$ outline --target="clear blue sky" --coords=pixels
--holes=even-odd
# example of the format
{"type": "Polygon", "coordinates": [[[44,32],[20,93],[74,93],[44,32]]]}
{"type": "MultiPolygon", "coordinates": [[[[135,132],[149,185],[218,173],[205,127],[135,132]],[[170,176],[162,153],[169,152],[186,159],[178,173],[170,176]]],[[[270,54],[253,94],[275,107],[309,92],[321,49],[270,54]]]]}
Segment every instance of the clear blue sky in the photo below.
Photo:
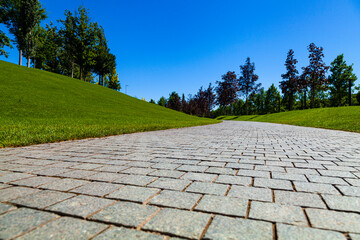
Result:
{"type": "MultiPolygon", "coordinates": [[[[311,0],[283,1],[197,0],[133,0],[129,1],[115,0],[64,0],[60,1],[48,0],[40,0],[50,17],[43,23],[63,18],[65,9],[74,10],[82,4],[89,9],[91,18],[104,27],[111,51],[117,56],[117,69],[123,92],[128,84],[127,94],[141,98],[158,100],[162,96],[167,97],[171,91],[188,94],[195,94],[201,85],[207,86],[210,82],[214,84],[221,76],[229,70],[239,73],[239,65],[243,64],[248,56],[255,62],[256,72],[259,76],[259,80],[266,89],[274,82],[277,87],[285,70],[284,63],[288,51],[291,47],[295,52],[295,57],[299,60],[298,69],[308,63],[307,46],[312,42],[319,46],[324,47],[325,61],[328,65],[339,54],[344,53],[345,59],[348,63],[354,63],[355,74],[360,78],[360,0],[343,0],[335,1],[329,0],[317,1],[311,0]]],[[[6,60],[3,56],[0,59],[15,63],[19,60],[17,50],[11,50],[11,56],[6,60]]]]}

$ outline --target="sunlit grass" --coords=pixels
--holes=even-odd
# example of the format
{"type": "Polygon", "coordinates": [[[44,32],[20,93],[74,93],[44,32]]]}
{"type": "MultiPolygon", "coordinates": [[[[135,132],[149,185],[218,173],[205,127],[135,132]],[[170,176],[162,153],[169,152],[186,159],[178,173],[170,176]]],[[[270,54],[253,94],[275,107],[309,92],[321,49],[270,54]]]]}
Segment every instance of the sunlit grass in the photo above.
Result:
{"type": "Polygon", "coordinates": [[[302,126],[323,128],[340,130],[356,132],[360,132],[360,106],[353,106],[349,107],[324,108],[301,110],[285,112],[263,115],[256,115],[234,116],[221,116],[216,119],[220,120],[252,121],[265,122],[286,124],[302,126]]]}
{"type": "Polygon", "coordinates": [[[30,69],[9,63],[0,61],[0,147],[17,146],[93,137],[98,137],[143,131],[185,127],[215,123],[219,121],[191,116],[156,105],[145,102],[110,89],[63,76],[35,69],[30,69]]]}

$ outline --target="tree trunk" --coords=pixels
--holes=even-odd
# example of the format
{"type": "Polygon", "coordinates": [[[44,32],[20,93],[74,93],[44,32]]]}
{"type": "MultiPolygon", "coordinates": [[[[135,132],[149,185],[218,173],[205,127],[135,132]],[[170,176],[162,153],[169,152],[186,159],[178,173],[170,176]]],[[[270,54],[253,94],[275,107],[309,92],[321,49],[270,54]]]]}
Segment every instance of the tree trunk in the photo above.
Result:
{"type": "Polygon", "coordinates": [[[71,78],[73,78],[74,70],[74,63],[72,62],[71,76],[71,78]]]}
{"type": "Polygon", "coordinates": [[[306,109],[307,107],[307,94],[305,90],[304,93],[304,108],[302,109],[306,109]]]}
{"type": "Polygon", "coordinates": [[[27,57],[27,68],[30,68],[30,57],[27,57]]]}
{"type": "Polygon", "coordinates": [[[82,68],[81,65],[79,71],[80,69],[80,80],[82,80],[82,68]]]}
{"type": "Polygon", "coordinates": [[[22,63],[22,50],[19,50],[19,64],[21,67],[22,63]]]}
{"type": "Polygon", "coordinates": [[[246,95],[245,109],[246,107],[246,115],[248,115],[248,98],[246,95]]]}
{"type": "Polygon", "coordinates": [[[349,80],[349,89],[348,98],[349,106],[351,106],[351,92],[352,84],[350,78],[349,80]]]}
{"type": "Polygon", "coordinates": [[[312,87],[311,92],[311,103],[310,108],[314,108],[315,93],[315,89],[316,88],[312,87]]]}
{"type": "Polygon", "coordinates": [[[289,110],[292,111],[293,110],[294,100],[293,102],[294,98],[294,94],[292,93],[290,93],[289,99],[290,97],[289,102],[289,110]]]}

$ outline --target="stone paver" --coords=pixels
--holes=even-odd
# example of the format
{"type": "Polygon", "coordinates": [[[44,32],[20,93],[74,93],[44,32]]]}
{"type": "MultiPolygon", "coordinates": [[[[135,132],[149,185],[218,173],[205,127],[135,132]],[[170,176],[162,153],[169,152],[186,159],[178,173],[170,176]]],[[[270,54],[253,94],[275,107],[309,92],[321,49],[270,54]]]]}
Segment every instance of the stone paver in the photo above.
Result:
{"type": "Polygon", "coordinates": [[[148,233],[146,232],[136,230],[124,228],[125,227],[112,227],[108,230],[92,239],[97,240],[115,240],[113,239],[122,240],[136,239],[141,240],[165,240],[165,237],[160,235],[148,233]]]}
{"type": "Polygon", "coordinates": [[[311,223],[313,227],[332,230],[336,230],[346,232],[360,233],[360,214],[340,212],[327,210],[313,209],[306,209],[306,212],[309,218],[311,223]]]}
{"type": "Polygon", "coordinates": [[[308,227],[301,227],[282,224],[277,224],[277,231],[278,239],[281,240],[310,240],[308,239],[315,240],[346,240],[346,237],[342,234],[338,232],[316,229],[308,227]]]}
{"type": "Polygon", "coordinates": [[[160,189],[135,186],[124,186],[118,190],[107,195],[108,198],[111,198],[123,200],[127,200],[137,202],[144,202],[154,195],[160,191],[160,189]]]}
{"type": "Polygon", "coordinates": [[[77,196],[74,194],[66,193],[54,191],[50,191],[46,190],[45,191],[37,192],[33,194],[28,195],[9,201],[12,203],[24,206],[41,209],[45,208],[49,206],[57,203],[72,197],[77,196]]]}
{"type": "Polygon", "coordinates": [[[194,239],[198,239],[201,235],[210,219],[210,215],[209,214],[172,209],[163,209],[156,215],[147,223],[143,227],[144,230],[147,230],[161,232],[165,234],[172,234],[177,236],[190,238],[194,239]]]}
{"type": "Polygon", "coordinates": [[[84,218],[92,214],[113,203],[114,201],[112,200],[94,197],[82,195],[75,197],[56,204],[47,208],[49,210],[53,211],[77,216],[84,217],[84,218]]]}
{"type": "Polygon", "coordinates": [[[200,194],[191,193],[185,192],[172,191],[168,190],[164,190],[158,195],[151,199],[150,204],[152,204],[160,206],[171,207],[190,210],[197,203],[201,196],[200,194]]]}
{"type": "Polygon", "coordinates": [[[88,239],[99,233],[107,228],[107,225],[99,223],[82,220],[69,217],[62,217],[46,224],[22,236],[18,239],[24,240],[43,239],[48,239],[50,235],[52,239],[68,239],[72,240],[83,239],[88,239]]]}
{"type": "Polygon", "coordinates": [[[32,209],[21,208],[16,210],[12,211],[0,216],[0,239],[8,239],[13,238],[34,228],[41,224],[43,224],[58,217],[58,216],[52,213],[34,210],[32,209]]]}
{"type": "Polygon", "coordinates": [[[245,217],[248,205],[248,200],[244,199],[233,198],[220,196],[213,196],[205,195],[201,200],[195,209],[201,211],[212,213],[216,213],[223,214],[231,216],[236,216],[245,217]]]}
{"type": "Polygon", "coordinates": [[[214,125],[140,133],[29,146],[21,148],[5,148],[0,150],[0,238],[47,239],[205,239],[360,239],[360,134],[338,131],[265,123],[226,121],[214,125]]]}
{"type": "Polygon", "coordinates": [[[148,218],[155,214],[159,209],[159,208],[152,206],[148,206],[135,203],[127,202],[118,202],[114,204],[93,215],[91,218],[92,219],[100,220],[108,223],[119,224],[126,226],[133,227],[137,227],[142,223],[148,218]]]}
{"type": "Polygon", "coordinates": [[[215,216],[207,232],[206,231],[205,239],[244,239],[242,240],[248,239],[269,240],[273,239],[272,224],[270,223],[245,219],[225,217],[223,216],[215,216]]]}
{"type": "Polygon", "coordinates": [[[258,202],[254,201],[251,204],[251,206],[249,218],[271,221],[273,222],[286,223],[302,226],[307,226],[306,218],[301,208],[296,206],[291,206],[273,203],[258,202]]]}

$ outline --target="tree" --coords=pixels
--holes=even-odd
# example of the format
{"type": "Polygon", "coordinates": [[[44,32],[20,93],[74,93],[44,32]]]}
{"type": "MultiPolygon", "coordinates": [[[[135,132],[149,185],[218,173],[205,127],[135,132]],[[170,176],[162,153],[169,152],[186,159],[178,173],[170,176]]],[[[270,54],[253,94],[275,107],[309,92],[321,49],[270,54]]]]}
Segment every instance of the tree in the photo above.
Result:
{"type": "Polygon", "coordinates": [[[258,92],[259,93],[254,94],[253,98],[254,104],[256,108],[256,113],[259,114],[265,114],[265,98],[266,96],[264,88],[260,88],[258,92]]]}
{"type": "Polygon", "coordinates": [[[159,100],[157,104],[164,107],[167,105],[167,99],[166,98],[162,96],[159,100]]]}
{"type": "Polygon", "coordinates": [[[274,84],[273,83],[265,93],[265,109],[266,113],[274,113],[279,111],[280,109],[279,95],[280,95],[279,91],[276,88],[274,84]]]}
{"type": "Polygon", "coordinates": [[[238,90],[237,85],[237,77],[235,73],[235,72],[228,71],[226,74],[222,75],[222,81],[218,81],[216,82],[217,86],[215,89],[217,95],[216,102],[218,104],[222,107],[228,106],[229,105],[236,101],[237,95],[238,94],[236,94],[238,90]]]}
{"type": "Polygon", "coordinates": [[[111,54],[109,49],[107,45],[107,41],[105,35],[104,29],[100,26],[98,26],[96,22],[94,25],[95,36],[96,38],[95,53],[93,69],[94,72],[99,75],[99,85],[105,85],[105,83],[104,78],[103,80],[104,75],[111,73],[112,70],[115,66],[115,55],[111,54]]]}
{"type": "Polygon", "coordinates": [[[169,98],[167,102],[167,107],[174,110],[179,111],[181,110],[181,104],[179,95],[174,91],[175,92],[172,92],[169,96],[169,98]]]}
{"type": "Polygon", "coordinates": [[[309,56],[309,64],[307,67],[303,67],[304,72],[303,75],[303,79],[306,79],[309,85],[310,90],[311,104],[311,108],[315,108],[315,98],[317,93],[325,89],[327,82],[326,73],[330,66],[326,66],[323,60],[324,55],[323,53],[323,49],[322,47],[318,47],[313,43],[312,43],[308,46],[309,56]]]}
{"type": "Polygon", "coordinates": [[[149,103],[156,104],[154,100],[152,99],[150,99],[149,103]]]}
{"type": "Polygon", "coordinates": [[[0,30],[0,56],[2,55],[6,57],[7,59],[8,57],[8,51],[7,53],[4,49],[4,47],[6,47],[12,48],[12,46],[10,43],[10,39],[5,35],[5,33],[0,30]]]}
{"type": "Polygon", "coordinates": [[[245,64],[240,66],[241,74],[241,75],[238,81],[239,89],[240,92],[245,95],[245,100],[246,116],[248,113],[248,99],[249,95],[257,91],[261,84],[256,84],[257,79],[258,81],[258,77],[259,76],[254,73],[255,69],[255,64],[250,62],[249,56],[246,60],[245,64]]]}
{"type": "Polygon", "coordinates": [[[185,96],[186,95],[182,94],[181,106],[182,112],[189,114],[190,114],[189,109],[188,103],[185,98],[185,96]]]}
{"type": "Polygon", "coordinates": [[[1,14],[0,18],[2,23],[3,23],[8,27],[9,31],[15,38],[14,42],[19,51],[19,65],[22,65],[22,54],[24,51],[24,54],[27,59],[27,66],[30,67],[30,58],[33,56],[34,52],[36,37],[33,32],[35,27],[40,23],[40,21],[45,19],[46,17],[45,11],[42,7],[38,0],[0,0],[1,6],[1,14]]]}
{"type": "Polygon", "coordinates": [[[356,98],[358,102],[359,106],[360,104],[360,90],[359,90],[356,96],[356,98]]]}
{"type": "Polygon", "coordinates": [[[288,101],[288,110],[293,110],[294,106],[294,99],[295,95],[298,90],[298,80],[299,82],[298,72],[296,68],[296,65],[298,61],[294,58],[294,52],[291,48],[288,53],[287,58],[285,64],[287,72],[286,73],[281,75],[281,77],[285,80],[280,82],[280,87],[285,97],[288,101]]]}
{"type": "Polygon", "coordinates": [[[88,11],[82,6],[80,6],[77,11],[73,14],[68,10],[65,11],[66,20],[59,20],[63,25],[61,32],[63,36],[65,48],[68,55],[70,61],[77,64],[79,67],[80,75],[79,77],[81,81],[84,75],[92,69],[94,63],[94,59],[96,55],[95,51],[96,37],[96,24],[90,22],[90,18],[88,15],[88,11]]]}
{"type": "Polygon", "coordinates": [[[357,79],[356,75],[353,72],[353,65],[347,65],[345,60],[343,54],[337,56],[330,66],[330,70],[331,74],[328,79],[330,85],[329,87],[331,96],[330,96],[333,104],[331,105],[342,106],[342,100],[348,92],[348,102],[351,107],[351,99],[352,87],[354,83],[357,79]]]}
{"type": "Polygon", "coordinates": [[[120,83],[118,79],[118,75],[116,71],[116,68],[114,67],[111,72],[108,76],[107,82],[106,86],[111,89],[119,91],[121,88],[120,83]]]}

